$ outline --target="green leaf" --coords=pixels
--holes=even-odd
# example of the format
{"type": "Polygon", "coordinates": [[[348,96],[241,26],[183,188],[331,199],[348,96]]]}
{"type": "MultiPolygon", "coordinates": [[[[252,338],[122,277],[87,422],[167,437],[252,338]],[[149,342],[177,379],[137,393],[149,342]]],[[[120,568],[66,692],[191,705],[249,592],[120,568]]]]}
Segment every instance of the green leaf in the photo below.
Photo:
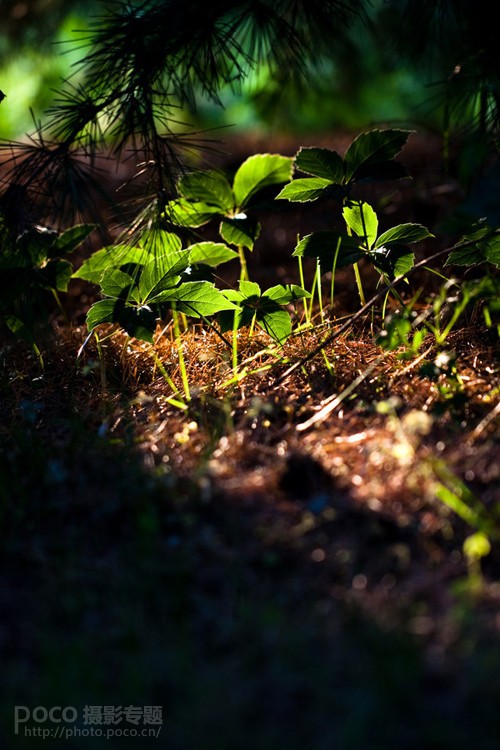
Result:
{"type": "Polygon", "coordinates": [[[413,252],[405,245],[392,245],[374,250],[369,254],[369,258],[373,263],[376,269],[385,276],[392,280],[397,277],[403,276],[409,272],[414,264],[415,257],[413,252]]]}
{"type": "Polygon", "coordinates": [[[179,182],[178,187],[179,191],[183,197],[191,201],[197,201],[208,204],[217,208],[219,213],[224,214],[232,212],[235,207],[235,200],[232,188],[224,175],[214,171],[212,172],[195,172],[191,174],[183,176],[179,182]]]}
{"type": "Polygon", "coordinates": [[[315,200],[324,195],[327,190],[331,189],[332,184],[331,180],[320,177],[313,177],[311,178],[298,178],[286,185],[276,197],[276,199],[285,199],[291,202],[307,202],[315,200]]]}
{"type": "Polygon", "coordinates": [[[226,244],[211,242],[201,242],[189,246],[186,251],[189,252],[189,259],[190,265],[202,264],[214,267],[238,257],[238,253],[230,248],[226,244]]]}
{"type": "Polygon", "coordinates": [[[53,250],[50,255],[58,254],[62,255],[70,252],[76,249],[91,233],[95,229],[95,225],[84,224],[80,224],[72,227],[60,234],[53,246],[53,250]]]}
{"type": "Polygon", "coordinates": [[[295,157],[295,165],[300,171],[318,177],[327,179],[330,183],[337,184],[342,184],[344,167],[342,157],[336,152],[327,148],[311,147],[301,147],[295,157]]]}
{"type": "Polygon", "coordinates": [[[231,289],[230,288],[222,290],[223,293],[229,300],[239,304],[245,299],[245,295],[235,289],[231,289]]]}
{"type": "Polygon", "coordinates": [[[255,296],[260,297],[261,293],[261,289],[258,283],[245,280],[239,280],[239,290],[242,295],[246,298],[255,297],[255,296]]]}
{"type": "Polygon", "coordinates": [[[270,299],[270,303],[266,310],[265,306],[260,309],[257,314],[256,319],[259,325],[277,342],[282,343],[291,335],[291,321],[289,313],[279,307],[275,307],[270,299]]]}
{"type": "Polygon", "coordinates": [[[127,305],[121,300],[117,299],[109,298],[94,303],[87,313],[87,327],[89,331],[93,331],[97,326],[106,323],[118,323],[131,336],[148,342],[153,344],[153,338],[156,327],[156,317],[152,310],[147,307],[135,307],[127,305]]]}
{"type": "Polygon", "coordinates": [[[221,237],[228,243],[237,246],[253,250],[254,243],[260,234],[260,225],[253,217],[249,217],[242,215],[241,217],[225,218],[222,221],[219,229],[221,237]]]}
{"type": "Polygon", "coordinates": [[[101,281],[101,291],[107,296],[117,298],[123,298],[129,295],[135,297],[137,296],[132,294],[132,290],[135,285],[134,279],[128,274],[118,269],[111,269],[103,274],[101,281]]]}
{"type": "Polygon", "coordinates": [[[407,223],[399,225],[388,230],[380,235],[375,244],[375,248],[379,248],[392,243],[404,243],[411,244],[434,236],[429,231],[425,226],[413,223],[407,223]]]}
{"type": "Polygon", "coordinates": [[[73,278],[82,279],[98,285],[105,271],[118,268],[130,264],[138,265],[143,264],[148,260],[148,254],[144,249],[135,247],[128,247],[124,245],[119,245],[101,249],[92,254],[72,275],[73,278]]]}
{"type": "Polygon", "coordinates": [[[175,305],[177,310],[191,316],[198,317],[209,317],[223,310],[231,310],[236,309],[236,305],[229,301],[225,295],[212,284],[210,282],[202,281],[200,282],[185,282],[175,289],[165,292],[165,297],[168,293],[168,301],[175,301],[175,305]]]}
{"type": "Polygon", "coordinates": [[[415,261],[415,256],[413,252],[403,252],[395,261],[393,267],[393,274],[395,278],[406,275],[413,268],[415,261]]]}
{"type": "MultiPolygon", "coordinates": [[[[362,133],[352,142],[344,157],[345,171],[345,179],[349,181],[369,177],[391,177],[390,170],[384,173],[383,168],[387,166],[387,162],[391,162],[404,146],[410,135],[411,131],[395,129],[379,130],[378,129],[362,133]]],[[[398,165],[393,171],[398,176],[405,176],[406,170],[398,165]]]]}
{"type": "Polygon", "coordinates": [[[268,297],[278,304],[283,305],[298,299],[311,297],[310,293],[305,290],[301,287],[293,284],[289,285],[277,285],[268,289],[263,293],[262,297],[268,297]]]}
{"type": "Polygon", "coordinates": [[[289,181],[292,176],[293,158],[275,154],[256,154],[246,159],[236,172],[233,185],[236,207],[238,211],[243,210],[252,196],[265,187],[289,181]]]}
{"type": "Polygon", "coordinates": [[[111,323],[115,322],[115,308],[118,300],[108,298],[95,302],[88,311],[86,321],[88,330],[91,331],[95,329],[98,325],[105,323],[111,323]]]}
{"type": "Polygon", "coordinates": [[[320,231],[307,235],[301,239],[293,252],[293,256],[318,258],[324,271],[331,270],[336,257],[336,268],[343,268],[363,258],[366,254],[360,247],[356,239],[334,231],[320,231]]]}
{"type": "Polygon", "coordinates": [[[141,302],[145,303],[151,298],[168,288],[174,287],[179,282],[179,274],[186,270],[189,265],[189,254],[185,251],[176,251],[178,252],[169,253],[155,257],[148,261],[144,267],[139,280],[139,293],[141,302]]]}
{"type": "Polygon", "coordinates": [[[204,202],[192,202],[186,199],[182,198],[167,202],[164,213],[165,218],[172,223],[182,227],[190,227],[197,228],[207,223],[215,216],[221,213],[217,206],[212,206],[204,202]]]}
{"type": "Polygon", "coordinates": [[[115,322],[118,322],[130,336],[147,342],[152,344],[154,341],[154,334],[156,329],[157,321],[155,313],[148,306],[138,307],[125,306],[121,308],[116,308],[117,313],[115,322]]]}
{"type": "Polygon", "coordinates": [[[489,262],[500,268],[500,235],[496,234],[492,235],[490,229],[485,229],[463,239],[450,254],[447,259],[445,265],[471,266],[480,264],[484,262],[489,262]],[[468,243],[477,235],[478,241],[473,244],[468,243]]]}
{"type": "Polygon", "coordinates": [[[140,248],[151,254],[157,255],[180,251],[182,247],[182,242],[177,234],[160,229],[156,228],[149,230],[145,230],[142,234],[138,244],[140,248]]]}
{"type": "Polygon", "coordinates": [[[462,247],[456,247],[449,255],[444,265],[471,266],[480,264],[485,261],[483,249],[478,245],[469,245],[462,247]]]}
{"type": "Polygon", "coordinates": [[[70,262],[62,259],[55,259],[50,261],[42,268],[37,270],[39,281],[45,288],[64,292],[67,292],[68,283],[71,278],[73,269],[70,262]]]}
{"type": "Polygon", "coordinates": [[[349,228],[360,238],[364,240],[367,249],[371,248],[377,237],[378,227],[378,220],[375,210],[367,203],[363,202],[355,203],[351,206],[345,206],[343,210],[343,216],[349,228]]]}
{"type": "Polygon", "coordinates": [[[493,237],[487,242],[484,254],[486,260],[494,265],[498,268],[500,268],[500,235],[498,234],[493,237]]]}

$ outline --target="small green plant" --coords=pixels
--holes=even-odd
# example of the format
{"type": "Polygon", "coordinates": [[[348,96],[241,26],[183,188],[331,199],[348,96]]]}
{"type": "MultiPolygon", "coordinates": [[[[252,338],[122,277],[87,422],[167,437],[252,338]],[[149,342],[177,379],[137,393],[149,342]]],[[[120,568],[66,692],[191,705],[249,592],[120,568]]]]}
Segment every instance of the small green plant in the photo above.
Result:
{"type": "Polygon", "coordinates": [[[277,285],[262,292],[260,286],[255,282],[240,280],[238,290],[227,289],[222,293],[239,308],[234,313],[223,310],[218,316],[222,332],[241,328],[248,325],[252,328],[257,323],[269,336],[279,343],[283,343],[290,335],[292,331],[292,325],[289,311],[283,308],[299,300],[310,296],[308,292],[296,285],[277,285]]]}
{"type": "Polygon", "coordinates": [[[417,326],[419,319],[418,313],[409,306],[404,308],[387,316],[384,322],[383,328],[378,335],[376,340],[377,344],[387,351],[397,351],[397,358],[403,360],[410,360],[415,358],[419,353],[427,332],[423,326],[419,328],[417,326]]]}
{"type": "Polygon", "coordinates": [[[220,217],[219,232],[225,242],[236,247],[240,261],[240,279],[249,280],[245,251],[252,251],[261,229],[259,222],[252,216],[247,213],[254,196],[262,190],[270,186],[287,182],[291,179],[293,163],[292,158],[274,154],[256,154],[245,160],[235,173],[232,186],[224,174],[216,171],[196,172],[183,176],[178,183],[179,198],[167,203],[165,210],[165,218],[177,226],[194,228],[203,226],[216,217],[220,217]]]}
{"type": "Polygon", "coordinates": [[[183,250],[181,241],[177,235],[156,229],[146,233],[137,247],[118,247],[115,253],[104,250],[96,253],[73,275],[99,284],[105,298],[94,303],[87,314],[87,323],[90,332],[103,323],[117,323],[131,336],[152,343],[158,322],[165,318],[168,310],[200,318],[209,317],[223,310],[235,309],[235,305],[208,281],[189,281],[192,264],[212,264],[231,257],[231,249],[216,243],[199,243],[183,250]]]}
{"type": "Polygon", "coordinates": [[[409,246],[432,236],[428,229],[419,224],[410,223],[399,225],[378,235],[378,218],[373,208],[367,202],[352,199],[351,194],[354,184],[368,180],[382,180],[407,177],[406,169],[394,158],[407,141],[410,131],[388,129],[364,132],[354,140],[343,158],[335,151],[324,148],[301,148],[295,156],[295,169],[312,176],[295,179],[284,187],[276,198],[296,202],[308,202],[324,197],[332,197],[340,201],[343,207],[342,213],[345,224],[345,231],[320,231],[304,236],[297,245],[293,255],[311,257],[319,260],[323,272],[353,265],[361,303],[366,304],[358,264],[361,259],[369,260],[387,281],[410,272],[414,262],[414,254],[409,246]]]}
{"type": "Polygon", "coordinates": [[[50,297],[54,298],[61,309],[59,294],[66,291],[73,271],[72,263],[65,257],[81,245],[94,229],[94,225],[80,224],[61,233],[37,225],[22,233],[12,242],[5,233],[0,248],[0,268],[2,280],[2,295],[0,303],[0,319],[12,333],[28,342],[40,356],[40,352],[37,340],[41,330],[46,325],[48,313],[47,304],[50,297]]]}

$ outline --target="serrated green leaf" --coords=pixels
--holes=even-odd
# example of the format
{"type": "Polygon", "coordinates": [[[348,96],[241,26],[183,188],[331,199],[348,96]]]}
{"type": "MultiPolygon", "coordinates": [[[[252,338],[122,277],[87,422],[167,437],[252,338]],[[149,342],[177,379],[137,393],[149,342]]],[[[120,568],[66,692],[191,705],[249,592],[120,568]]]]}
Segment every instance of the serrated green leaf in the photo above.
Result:
{"type": "Polygon", "coordinates": [[[207,242],[201,242],[189,246],[186,250],[189,254],[189,259],[190,265],[203,264],[214,268],[221,264],[238,257],[237,251],[233,250],[223,243],[207,242]]]}
{"type": "Polygon", "coordinates": [[[327,179],[330,183],[337,184],[342,184],[344,167],[342,157],[336,152],[327,148],[309,147],[302,147],[298,152],[295,158],[295,166],[301,171],[318,177],[327,179]]]}
{"type": "Polygon", "coordinates": [[[114,314],[117,301],[109,298],[107,299],[99,300],[92,305],[88,311],[86,321],[88,330],[91,331],[99,325],[106,323],[114,323],[114,314]]]}
{"type": "Polygon", "coordinates": [[[473,246],[456,247],[449,255],[446,260],[444,265],[471,266],[480,264],[485,260],[483,252],[480,245],[471,245],[473,246]]]}
{"type": "Polygon", "coordinates": [[[291,320],[288,312],[280,308],[267,310],[264,308],[257,313],[257,322],[275,341],[282,343],[291,335],[291,320]]]}
{"type": "Polygon", "coordinates": [[[310,298],[311,294],[301,287],[293,284],[287,285],[277,285],[266,290],[262,295],[262,297],[268,297],[278,304],[283,305],[288,304],[295,300],[305,298],[310,298]]]}
{"type": "Polygon", "coordinates": [[[238,304],[242,302],[245,298],[244,294],[239,291],[235,289],[225,289],[221,291],[229,300],[234,302],[238,304]]]}
{"type": "Polygon", "coordinates": [[[272,300],[276,303],[280,305],[284,305],[288,304],[292,301],[293,297],[290,289],[285,286],[280,284],[269,288],[262,293],[262,298],[268,298],[272,300]]]}
{"type": "Polygon", "coordinates": [[[392,243],[402,243],[411,244],[426,239],[434,237],[425,226],[413,223],[406,223],[394,227],[381,234],[378,238],[375,244],[375,249],[379,248],[392,243]]]}
{"type": "Polygon", "coordinates": [[[236,305],[231,302],[222,292],[209,282],[202,281],[200,282],[185,282],[175,289],[168,291],[168,301],[175,301],[175,305],[177,310],[193,317],[209,317],[223,310],[229,310],[236,309],[236,305]]]}
{"type": "Polygon", "coordinates": [[[112,269],[104,273],[101,280],[101,291],[107,296],[117,298],[121,297],[124,298],[131,293],[132,288],[135,286],[135,281],[130,275],[118,269],[112,269]]]}
{"type": "Polygon", "coordinates": [[[138,242],[139,247],[144,249],[148,253],[155,255],[161,255],[178,251],[182,249],[182,242],[178,235],[172,232],[168,232],[161,229],[156,228],[149,230],[145,230],[142,234],[138,242]]]}
{"type": "Polygon", "coordinates": [[[61,233],[53,245],[52,255],[57,254],[62,255],[70,252],[79,247],[82,243],[91,233],[95,229],[95,225],[85,224],[79,224],[68,229],[61,233]]]}
{"type": "Polygon", "coordinates": [[[324,271],[330,271],[336,259],[336,268],[343,268],[363,258],[366,254],[359,246],[359,244],[354,237],[350,237],[334,231],[319,231],[308,235],[301,239],[293,252],[293,256],[304,257],[318,258],[324,271]]]}
{"type": "Polygon", "coordinates": [[[261,289],[258,283],[245,280],[239,280],[239,290],[242,295],[246,298],[253,297],[260,297],[261,293],[261,289]]]}
{"type": "Polygon", "coordinates": [[[286,185],[276,197],[276,199],[285,199],[291,202],[307,202],[315,200],[324,195],[327,190],[331,189],[332,183],[329,179],[318,177],[310,178],[298,178],[286,185]]]}
{"type": "Polygon", "coordinates": [[[208,204],[217,208],[219,213],[224,214],[232,212],[235,207],[235,200],[232,188],[224,175],[220,173],[212,171],[213,172],[196,172],[183,176],[179,182],[178,187],[179,191],[183,197],[191,201],[196,201],[208,204]]]}
{"type": "Polygon", "coordinates": [[[271,185],[288,182],[292,176],[293,158],[275,154],[256,154],[246,159],[237,171],[234,178],[233,186],[236,208],[239,212],[244,209],[253,195],[262,189],[271,185]]]}
{"type": "Polygon", "coordinates": [[[370,253],[369,257],[378,271],[391,280],[400,276],[404,276],[410,271],[414,264],[415,257],[413,252],[405,245],[392,245],[375,250],[370,253]]]}
{"type": "Polygon", "coordinates": [[[500,268],[500,236],[497,234],[489,240],[486,244],[486,248],[484,254],[486,260],[494,265],[498,268],[500,268]]]}
{"type": "Polygon", "coordinates": [[[73,278],[82,279],[98,285],[105,271],[124,266],[129,264],[140,265],[146,262],[148,255],[144,249],[120,245],[101,249],[92,254],[72,275],[73,278]]]}
{"type": "Polygon", "coordinates": [[[106,323],[118,323],[131,336],[148,342],[153,344],[153,338],[156,327],[156,317],[152,310],[146,307],[135,307],[127,305],[121,300],[112,298],[108,298],[94,303],[87,313],[87,327],[89,331],[93,331],[97,326],[106,323]]]}
{"type": "Polygon", "coordinates": [[[394,278],[406,275],[413,268],[415,261],[415,256],[413,252],[408,252],[406,253],[402,253],[397,259],[394,264],[393,269],[394,278]]]}
{"type": "Polygon", "coordinates": [[[371,248],[377,237],[378,227],[378,218],[373,208],[368,203],[360,202],[349,206],[345,206],[343,210],[343,216],[348,226],[358,237],[364,241],[367,249],[371,248]]]}
{"type": "Polygon", "coordinates": [[[261,226],[254,218],[245,216],[241,218],[236,217],[228,218],[224,218],[221,223],[219,229],[221,237],[228,243],[237,246],[252,250],[255,242],[260,233],[261,226]]]}
{"type": "Polygon", "coordinates": [[[167,202],[164,213],[165,218],[172,223],[178,226],[196,228],[208,223],[213,217],[220,214],[220,210],[215,206],[211,206],[204,202],[192,202],[183,198],[167,202]]]}
{"type": "MultiPolygon", "coordinates": [[[[380,130],[376,129],[362,133],[351,144],[344,157],[345,171],[345,179],[349,181],[372,176],[377,178],[381,165],[391,162],[404,146],[411,132],[406,130],[392,129],[380,130]]],[[[404,168],[399,167],[399,171],[405,172],[404,168]]]]}
{"type": "Polygon", "coordinates": [[[146,263],[142,271],[139,281],[139,293],[141,302],[146,303],[151,298],[168,288],[174,287],[179,282],[179,274],[186,270],[189,265],[189,254],[185,251],[178,251],[154,257],[146,263]]]}

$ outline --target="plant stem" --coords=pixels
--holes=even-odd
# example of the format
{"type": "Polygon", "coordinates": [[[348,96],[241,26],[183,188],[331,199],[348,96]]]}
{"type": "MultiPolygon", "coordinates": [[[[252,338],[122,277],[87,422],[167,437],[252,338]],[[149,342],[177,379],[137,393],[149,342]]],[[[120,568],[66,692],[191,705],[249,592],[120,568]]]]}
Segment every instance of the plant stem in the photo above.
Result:
{"type": "Polygon", "coordinates": [[[354,261],[353,265],[355,277],[361,304],[364,307],[366,304],[366,302],[363,289],[362,284],[358,263],[354,261]]]}
{"type": "Polygon", "coordinates": [[[172,311],[174,334],[178,355],[180,372],[184,390],[184,394],[187,401],[191,400],[189,383],[187,375],[186,367],[183,353],[178,314],[177,310],[173,306],[172,311]]]}
{"type": "MultiPolygon", "coordinates": [[[[393,289],[396,285],[407,278],[407,276],[436,259],[441,258],[455,248],[455,245],[450,248],[441,249],[432,256],[415,264],[409,273],[397,277],[389,284],[383,287],[361,308],[348,319],[345,323],[335,330],[315,348],[308,352],[309,353],[293,364],[273,382],[274,387],[280,385],[287,380],[290,375],[297,369],[303,367],[306,363],[310,361],[328,345],[343,334],[354,322],[364,315],[377,302],[389,291],[393,289]]],[[[470,241],[467,245],[472,245],[474,241],[470,241]]]]}
{"type": "MultiPolygon", "coordinates": [[[[158,369],[165,380],[172,390],[175,395],[180,395],[179,391],[175,384],[170,377],[155,351],[152,351],[155,365],[158,369]]],[[[167,401],[178,408],[182,410],[186,410],[188,408],[186,403],[173,397],[169,397],[167,401]]]]}
{"type": "Polygon", "coordinates": [[[312,317],[312,313],[314,301],[314,297],[316,290],[317,279],[317,275],[315,272],[313,279],[313,281],[311,289],[311,293],[309,309],[308,322],[310,322],[312,317]]]}
{"type": "MultiPolygon", "coordinates": [[[[298,263],[299,277],[300,285],[302,289],[305,289],[305,280],[304,276],[303,267],[302,257],[298,255],[297,259],[298,263]]],[[[302,302],[306,321],[306,324],[310,325],[310,315],[308,305],[305,297],[302,302]]]]}
{"type": "Polygon", "coordinates": [[[238,329],[237,322],[238,310],[235,310],[234,315],[233,321],[232,342],[232,366],[233,374],[236,375],[238,367],[238,346],[237,335],[238,329]]]}
{"type": "Polygon", "coordinates": [[[318,302],[319,306],[321,322],[324,323],[323,302],[322,295],[321,274],[321,270],[320,261],[318,258],[317,261],[316,268],[317,286],[318,302]]]}
{"type": "Polygon", "coordinates": [[[240,279],[245,281],[249,280],[247,264],[245,253],[245,248],[242,246],[238,246],[238,252],[240,263],[240,279]]]}

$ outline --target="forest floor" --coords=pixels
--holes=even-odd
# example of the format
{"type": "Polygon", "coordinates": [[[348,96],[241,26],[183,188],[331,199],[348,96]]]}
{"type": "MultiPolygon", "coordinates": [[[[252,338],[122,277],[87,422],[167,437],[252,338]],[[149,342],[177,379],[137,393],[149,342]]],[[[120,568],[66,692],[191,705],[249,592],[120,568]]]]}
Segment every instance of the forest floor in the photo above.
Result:
{"type": "MultiPolygon", "coordinates": [[[[500,452],[498,338],[476,309],[465,313],[440,347],[430,332],[413,358],[380,349],[374,335],[382,323],[378,306],[309,360],[303,359],[360,306],[352,272],[343,270],[336,280],[335,310],[314,310],[315,327],[290,338],[279,353],[264,332],[239,332],[238,351],[248,373],[232,385],[231,352],[215,332],[196,324],[183,333],[184,354],[192,397],[184,410],[172,403],[172,388],[162,371],[182,389],[177,349],[170,332],[159,332],[154,348],[117,333],[105,341],[99,354],[92,339],[76,358],[86,338],[85,313],[96,291],[76,281],[70,291],[66,319],[54,310],[52,332],[43,345],[44,368],[24,345],[5,340],[1,353],[1,603],[0,644],[3,666],[2,720],[6,747],[30,747],[32,740],[12,733],[13,706],[72,705],[82,717],[84,706],[162,706],[162,744],[181,750],[268,750],[279,744],[310,750],[498,748],[500,737],[500,546],[498,539],[500,452]],[[491,550],[479,562],[464,554],[464,543],[487,520],[491,550]],[[451,364],[447,372],[429,369],[439,355],[451,364]],[[305,361],[287,376],[288,366],[305,361]]],[[[455,239],[438,233],[463,195],[443,170],[435,140],[421,136],[404,155],[414,181],[368,196],[386,222],[420,221],[440,237],[425,249],[429,254],[455,239]]],[[[298,234],[332,226],[326,208],[273,206],[264,211],[262,236],[249,260],[250,277],[264,286],[299,281],[291,254],[298,234]]],[[[229,149],[236,164],[251,153],[267,150],[292,155],[300,144],[292,140],[273,145],[250,140],[229,149]]],[[[419,311],[425,308],[443,281],[425,271],[412,280],[404,299],[422,288],[419,311]]],[[[377,279],[362,267],[367,297],[376,290],[377,279]]],[[[119,738],[116,747],[139,747],[138,740],[119,738]]],[[[76,736],[69,746],[86,747],[91,743],[76,736]]]]}

